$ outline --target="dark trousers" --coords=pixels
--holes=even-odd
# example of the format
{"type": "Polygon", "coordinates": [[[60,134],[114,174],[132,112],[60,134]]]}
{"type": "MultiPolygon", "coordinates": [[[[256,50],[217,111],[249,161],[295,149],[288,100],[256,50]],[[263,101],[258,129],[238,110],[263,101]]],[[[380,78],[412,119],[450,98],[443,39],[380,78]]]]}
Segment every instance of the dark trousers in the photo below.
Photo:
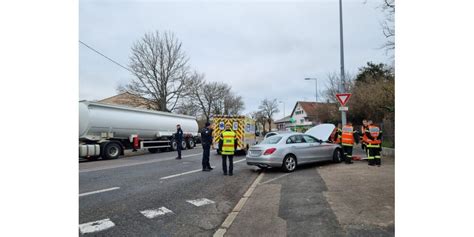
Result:
{"type": "Polygon", "coordinates": [[[227,174],[227,157],[229,160],[229,173],[232,174],[233,172],[233,155],[222,155],[222,165],[224,174],[227,174]]]}
{"type": "Polygon", "coordinates": [[[181,145],[182,141],[177,141],[177,146],[178,158],[181,158],[181,154],[182,146],[181,145]]]}
{"type": "Polygon", "coordinates": [[[353,146],[347,146],[343,145],[342,148],[343,146],[344,159],[346,163],[350,163],[352,160],[353,146]]]}
{"type": "Polygon", "coordinates": [[[202,165],[203,169],[211,168],[209,161],[210,154],[210,150],[211,146],[209,145],[203,145],[203,150],[202,165]]]}
{"type": "Polygon", "coordinates": [[[369,147],[367,148],[368,158],[369,164],[377,165],[381,165],[381,154],[380,156],[381,148],[379,147],[369,147]]]}

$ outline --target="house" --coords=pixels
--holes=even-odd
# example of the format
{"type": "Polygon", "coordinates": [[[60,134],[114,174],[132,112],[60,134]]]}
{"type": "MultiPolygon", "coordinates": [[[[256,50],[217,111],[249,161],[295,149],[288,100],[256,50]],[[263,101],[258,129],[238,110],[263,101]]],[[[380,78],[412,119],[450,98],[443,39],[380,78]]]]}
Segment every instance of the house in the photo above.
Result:
{"type": "Polygon", "coordinates": [[[156,110],[156,105],[148,100],[142,97],[134,95],[128,92],[123,92],[123,93],[107,98],[97,101],[100,103],[118,105],[123,105],[125,106],[139,108],[156,110]]]}
{"type": "Polygon", "coordinates": [[[282,131],[286,130],[287,127],[290,127],[291,123],[290,118],[291,120],[291,115],[289,115],[281,119],[275,121],[274,124],[276,125],[276,129],[280,131],[282,131]]]}
{"type": "Polygon", "coordinates": [[[277,121],[282,130],[290,129],[294,131],[305,131],[309,128],[324,122],[334,116],[334,113],[337,113],[337,104],[333,103],[309,102],[303,101],[297,101],[290,115],[289,116],[277,121]]]}

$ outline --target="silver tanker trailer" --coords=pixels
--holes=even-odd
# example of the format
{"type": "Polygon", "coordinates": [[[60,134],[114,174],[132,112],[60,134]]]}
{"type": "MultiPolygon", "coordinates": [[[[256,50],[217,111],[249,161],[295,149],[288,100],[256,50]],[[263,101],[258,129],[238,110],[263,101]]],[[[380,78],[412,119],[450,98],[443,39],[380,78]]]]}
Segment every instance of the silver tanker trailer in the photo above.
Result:
{"type": "Polygon", "coordinates": [[[129,149],[148,149],[149,152],[154,153],[160,150],[177,150],[177,144],[174,138],[174,134],[176,131],[176,125],[180,124],[184,134],[184,137],[182,145],[183,149],[191,149],[195,147],[195,140],[198,135],[198,125],[195,117],[170,113],[106,104],[87,101],[79,101],[79,156],[85,158],[93,160],[101,157],[104,159],[114,159],[124,154],[124,150],[129,149]]]}

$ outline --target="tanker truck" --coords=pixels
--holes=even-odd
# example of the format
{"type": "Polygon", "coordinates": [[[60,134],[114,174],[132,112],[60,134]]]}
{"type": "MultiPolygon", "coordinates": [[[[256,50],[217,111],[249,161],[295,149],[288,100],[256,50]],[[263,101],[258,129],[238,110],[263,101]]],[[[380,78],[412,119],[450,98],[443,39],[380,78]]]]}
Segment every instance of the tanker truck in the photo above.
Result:
{"type": "Polygon", "coordinates": [[[124,150],[131,149],[135,151],[138,149],[148,149],[149,152],[154,153],[160,151],[173,150],[177,150],[177,143],[173,136],[176,131],[176,125],[180,124],[183,131],[183,136],[182,149],[193,149],[198,135],[198,125],[195,117],[164,112],[114,105],[105,104],[88,101],[79,101],[79,157],[94,160],[100,157],[104,159],[115,159],[124,154],[124,150]]]}

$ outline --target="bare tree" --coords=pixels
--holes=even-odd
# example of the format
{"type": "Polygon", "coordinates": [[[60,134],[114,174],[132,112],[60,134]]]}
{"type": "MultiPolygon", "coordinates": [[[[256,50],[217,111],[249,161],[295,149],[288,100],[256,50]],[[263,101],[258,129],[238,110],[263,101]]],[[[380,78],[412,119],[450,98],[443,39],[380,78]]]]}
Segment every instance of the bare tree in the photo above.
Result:
{"type": "Polygon", "coordinates": [[[259,109],[266,119],[269,125],[269,131],[271,131],[271,126],[272,118],[274,114],[279,112],[277,99],[270,100],[266,98],[260,103],[259,109]]]}
{"type": "Polygon", "coordinates": [[[224,114],[229,115],[236,115],[241,113],[244,109],[244,103],[241,96],[238,96],[236,95],[232,92],[230,92],[226,97],[225,96],[223,101],[224,109],[224,114]]]}
{"type": "Polygon", "coordinates": [[[133,72],[134,78],[125,88],[128,92],[148,100],[155,104],[160,111],[170,111],[174,110],[180,99],[188,93],[188,84],[190,83],[188,59],[182,48],[182,44],[173,33],[167,32],[161,34],[157,31],[155,32],[146,34],[132,46],[129,66],[133,72]]]}
{"type": "Polygon", "coordinates": [[[204,81],[204,75],[195,72],[191,77],[193,79],[191,83],[190,99],[191,103],[195,104],[199,108],[202,115],[208,122],[211,115],[214,114],[221,114],[221,110],[223,110],[223,105],[222,107],[221,102],[225,96],[230,91],[230,87],[224,83],[216,82],[210,82],[208,83],[204,81]]]}
{"type": "Polygon", "coordinates": [[[265,132],[265,124],[266,120],[264,115],[263,115],[261,111],[255,111],[250,114],[250,116],[254,121],[255,119],[256,125],[261,125],[263,128],[263,132],[265,132]]]}
{"type": "Polygon", "coordinates": [[[354,85],[354,81],[352,76],[351,75],[346,73],[345,77],[344,90],[342,90],[341,85],[341,79],[340,74],[334,72],[327,75],[328,79],[326,84],[326,88],[323,92],[323,95],[328,102],[337,102],[337,100],[335,96],[336,94],[344,92],[349,93],[352,91],[354,85]]]}
{"type": "Polygon", "coordinates": [[[395,48],[395,24],[394,26],[395,20],[395,0],[383,0],[381,7],[386,16],[385,20],[382,24],[383,32],[387,40],[385,44],[382,46],[385,48],[386,52],[391,54],[391,57],[393,57],[393,52],[395,48]]]}

